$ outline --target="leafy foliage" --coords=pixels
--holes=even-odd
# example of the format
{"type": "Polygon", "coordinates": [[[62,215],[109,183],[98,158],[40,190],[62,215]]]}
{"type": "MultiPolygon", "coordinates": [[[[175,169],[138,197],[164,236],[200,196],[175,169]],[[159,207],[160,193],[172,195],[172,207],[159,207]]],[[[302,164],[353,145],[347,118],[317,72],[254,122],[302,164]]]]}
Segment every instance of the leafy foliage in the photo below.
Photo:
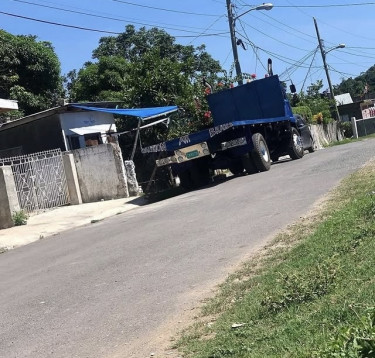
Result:
{"type": "MultiPolygon", "coordinates": [[[[222,70],[218,62],[207,53],[204,46],[185,46],[175,43],[175,38],[164,31],[156,28],[148,30],[144,28],[137,30],[130,24],[124,32],[116,37],[104,37],[100,39],[98,48],[93,51],[93,58],[96,62],[88,62],[77,72],[72,70],[65,79],[71,101],[119,101],[127,108],[177,105],[183,109],[177,118],[173,116],[168,129],[162,124],[142,131],[142,145],[146,146],[207,127],[212,123],[205,97],[205,92],[202,83],[203,78],[213,83],[217,83],[222,70]]],[[[138,123],[135,119],[121,117],[116,119],[116,126],[119,131],[128,131],[136,128],[138,123]]],[[[132,137],[120,137],[120,142],[125,158],[129,157],[132,150],[132,137]]],[[[141,175],[140,166],[137,165],[137,173],[141,181],[146,179],[147,175],[141,175]]],[[[146,158],[138,156],[134,160],[144,164],[146,158]]]]}
{"type": "Polygon", "coordinates": [[[306,272],[302,273],[298,272],[286,275],[279,280],[281,284],[281,288],[280,292],[269,293],[261,303],[268,310],[272,312],[277,312],[293,304],[298,304],[315,300],[327,293],[333,285],[336,275],[336,269],[333,262],[328,262],[321,265],[317,265],[306,272]]]}
{"type": "Polygon", "coordinates": [[[26,212],[25,212],[22,210],[14,212],[14,213],[12,217],[15,227],[16,226],[26,225],[29,217],[26,212]]]}
{"type": "Polygon", "coordinates": [[[358,97],[362,98],[366,92],[375,92],[375,65],[370,67],[367,71],[354,78],[351,77],[347,79],[342,81],[338,86],[335,86],[335,93],[338,94],[346,93],[350,93],[352,97],[358,97]]]}
{"type": "Polygon", "coordinates": [[[62,83],[60,75],[60,63],[50,43],[46,42],[38,42],[35,36],[12,35],[0,29],[0,98],[18,100],[20,111],[26,115],[46,109],[52,106],[62,94],[62,83]]]}
{"type": "MultiPolygon", "coordinates": [[[[312,115],[311,120],[314,123],[320,123],[327,124],[333,120],[332,111],[334,104],[332,100],[323,94],[320,93],[323,86],[322,80],[318,80],[317,82],[310,85],[306,93],[301,92],[299,95],[298,107],[308,107],[311,111],[305,112],[312,115]]],[[[308,116],[306,120],[309,120],[308,116]]]]}
{"type": "Polygon", "coordinates": [[[294,114],[298,114],[305,118],[309,123],[311,123],[313,118],[312,112],[309,106],[305,105],[306,106],[301,106],[293,107],[292,109],[294,114]]]}
{"type": "Polygon", "coordinates": [[[328,358],[342,357],[347,358],[368,358],[375,357],[375,308],[371,307],[365,316],[359,318],[357,324],[353,324],[352,326],[341,329],[339,333],[332,339],[327,348],[319,352],[315,352],[315,357],[328,358]]]}

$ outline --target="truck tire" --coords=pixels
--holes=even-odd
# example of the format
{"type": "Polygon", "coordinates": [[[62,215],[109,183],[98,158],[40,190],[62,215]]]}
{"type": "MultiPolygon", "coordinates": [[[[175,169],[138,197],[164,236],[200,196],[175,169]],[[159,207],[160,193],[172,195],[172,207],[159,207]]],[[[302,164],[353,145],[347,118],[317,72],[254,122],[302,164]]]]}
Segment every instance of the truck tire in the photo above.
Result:
{"type": "Polygon", "coordinates": [[[208,185],[210,182],[210,173],[207,161],[203,159],[199,159],[194,161],[196,162],[190,169],[190,173],[193,185],[193,188],[197,188],[208,185]]]}
{"type": "Polygon", "coordinates": [[[245,170],[247,174],[251,174],[258,173],[259,171],[255,165],[254,161],[250,152],[242,157],[242,163],[245,170]]]}
{"type": "Polygon", "coordinates": [[[238,175],[242,174],[244,170],[244,166],[241,160],[237,160],[239,161],[232,161],[230,164],[228,169],[230,170],[233,175],[238,175]]]}
{"type": "Polygon", "coordinates": [[[251,153],[251,157],[252,157],[256,168],[261,172],[267,171],[270,169],[271,165],[271,159],[269,150],[266,142],[263,136],[259,133],[255,133],[252,137],[252,140],[254,148],[251,153]]]}
{"type": "Polygon", "coordinates": [[[210,173],[208,163],[205,157],[200,159],[197,159],[193,161],[191,166],[184,171],[179,174],[180,184],[184,189],[189,190],[195,189],[210,184],[210,173]]]}
{"type": "Polygon", "coordinates": [[[291,140],[290,145],[288,149],[288,153],[291,159],[293,159],[293,160],[302,158],[304,154],[304,150],[302,140],[299,133],[296,128],[292,127],[291,130],[291,140]]]}
{"type": "Polygon", "coordinates": [[[190,175],[190,170],[188,169],[178,174],[180,181],[180,186],[187,190],[190,190],[194,188],[193,182],[190,175]]]}

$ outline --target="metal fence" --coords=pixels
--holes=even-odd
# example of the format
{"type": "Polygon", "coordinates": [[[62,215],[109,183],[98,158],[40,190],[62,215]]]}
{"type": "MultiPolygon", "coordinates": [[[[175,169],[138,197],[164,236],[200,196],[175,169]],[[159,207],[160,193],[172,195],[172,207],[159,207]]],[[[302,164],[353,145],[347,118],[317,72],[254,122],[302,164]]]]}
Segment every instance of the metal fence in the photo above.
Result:
{"type": "Polygon", "coordinates": [[[0,166],[11,165],[14,178],[20,207],[28,213],[69,204],[69,197],[65,172],[62,159],[62,154],[60,149],[56,149],[43,152],[36,153],[29,155],[0,159],[0,166]]]}
{"type": "Polygon", "coordinates": [[[358,133],[358,137],[361,137],[369,135],[375,133],[375,117],[371,117],[373,118],[360,119],[356,120],[357,131],[358,133]]]}

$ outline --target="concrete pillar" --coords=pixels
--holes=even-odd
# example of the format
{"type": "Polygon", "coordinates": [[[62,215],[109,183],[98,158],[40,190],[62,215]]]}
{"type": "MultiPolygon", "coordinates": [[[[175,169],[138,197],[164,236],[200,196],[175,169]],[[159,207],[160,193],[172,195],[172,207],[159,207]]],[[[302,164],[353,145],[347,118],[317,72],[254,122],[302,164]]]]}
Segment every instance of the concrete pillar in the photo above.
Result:
{"type": "Polygon", "coordinates": [[[358,133],[356,119],[355,117],[351,117],[351,121],[352,127],[353,137],[357,139],[358,139],[358,133]]]}
{"type": "Polygon", "coordinates": [[[0,167],[0,229],[5,229],[14,226],[14,223],[12,217],[14,213],[20,210],[15,183],[11,167],[9,166],[0,167]]]}
{"type": "Polygon", "coordinates": [[[125,168],[127,180],[128,188],[130,196],[138,196],[139,194],[139,187],[136,176],[135,167],[134,162],[131,160],[126,160],[128,161],[124,161],[125,168]]]}
{"type": "Polygon", "coordinates": [[[129,197],[130,196],[129,191],[125,166],[120,147],[119,147],[118,143],[110,143],[109,145],[112,147],[115,164],[119,182],[118,188],[123,192],[125,197],[129,197]]]}
{"type": "Polygon", "coordinates": [[[62,159],[63,157],[63,163],[66,175],[67,183],[70,199],[70,203],[73,205],[77,205],[82,204],[82,198],[80,189],[79,184],[77,172],[74,160],[74,155],[71,153],[64,153],[62,159]]]}

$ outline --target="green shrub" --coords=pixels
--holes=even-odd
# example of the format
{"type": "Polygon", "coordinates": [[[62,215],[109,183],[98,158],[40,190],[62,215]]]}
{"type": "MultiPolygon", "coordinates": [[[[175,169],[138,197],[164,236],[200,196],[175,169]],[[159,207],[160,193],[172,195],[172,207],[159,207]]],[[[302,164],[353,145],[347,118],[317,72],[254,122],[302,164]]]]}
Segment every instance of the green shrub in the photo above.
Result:
{"type": "Polygon", "coordinates": [[[351,138],[353,135],[352,126],[351,122],[340,122],[340,129],[344,132],[344,136],[347,138],[351,138]]]}
{"type": "Polygon", "coordinates": [[[17,226],[26,225],[29,217],[23,210],[14,212],[12,218],[15,226],[17,226]]]}
{"type": "Polygon", "coordinates": [[[313,115],[311,110],[309,106],[296,106],[298,107],[293,107],[292,110],[294,114],[298,114],[305,118],[307,121],[307,122],[311,123],[313,115]]]}
{"type": "Polygon", "coordinates": [[[375,357],[375,308],[373,307],[368,310],[367,315],[360,318],[358,322],[352,326],[343,328],[331,341],[325,350],[313,354],[317,357],[331,358],[335,357],[358,358],[368,358],[375,357]]]}

